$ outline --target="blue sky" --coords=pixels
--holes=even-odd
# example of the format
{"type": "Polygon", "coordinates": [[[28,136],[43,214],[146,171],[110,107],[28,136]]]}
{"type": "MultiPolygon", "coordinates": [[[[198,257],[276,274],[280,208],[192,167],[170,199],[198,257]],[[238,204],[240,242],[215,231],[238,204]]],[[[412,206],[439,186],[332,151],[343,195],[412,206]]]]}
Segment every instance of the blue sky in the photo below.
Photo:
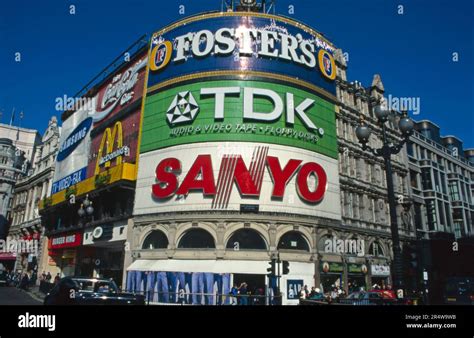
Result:
{"type": "MultiPolygon", "coordinates": [[[[365,86],[370,86],[374,72],[381,74],[387,94],[397,97],[420,97],[421,111],[414,119],[429,119],[441,126],[443,135],[454,134],[463,140],[465,148],[474,147],[474,54],[474,0],[339,0],[310,1],[296,0],[277,0],[276,12],[305,22],[324,34],[339,47],[349,53],[348,80],[359,80],[365,86]],[[459,53],[459,62],[452,62],[453,52],[459,53]],[[398,15],[398,5],[403,5],[404,15],[398,15]],[[294,14],[290,15],[288,11],[290,5],[294,6],[294,14]]],[[[17,0],[0,2],[0,100],[1,122],[8,123],[13,106],[17,112],[24,111],[22,126],[44,130],[51,115],[61,115],[55,109],[55,99],[64,95],[73,95],[129,45],[145,33],[150,33],[175,20],[204,11],[220,9],[220,0],[172,0],[164,1],[74,0],[68,1],[56,0],[34,1],[17,0]],[[69,5],[75,5],[76,15],[69,14],[69,5]],[[15,52],[21,52],[21,62],[15,62],[15,52]],[[184,5],[185,15],[179,14],[179,5],[184,5]]]]}

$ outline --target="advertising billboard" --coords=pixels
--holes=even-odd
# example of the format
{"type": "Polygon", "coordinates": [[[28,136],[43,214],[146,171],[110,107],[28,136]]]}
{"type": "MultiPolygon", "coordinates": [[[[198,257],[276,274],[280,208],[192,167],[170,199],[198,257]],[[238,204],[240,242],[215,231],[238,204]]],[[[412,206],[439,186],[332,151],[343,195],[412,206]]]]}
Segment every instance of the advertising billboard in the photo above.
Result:
{"type": "Polygon", "coordinates": [[[335,86],[336,68],[333,57],[334,46],[314,30],[300,23],[287,18],[257,13],[231,12],[227,13],[213,13],[191,17],[169,26],[154,34],[152,38],[150,58],[150,72],[147,86],[151,90],[171,84],[177,81],[207,76],[226,76],[245,73],[254,76],[261,74],[288,81],[296,79],[311,85],[322,93],[335,95],[335,86]]]}
{"type": "Polygon", "coordinates": [[[209,141],[213,142],[228,141],[263,142],[286,145],[314,151],[335,158],[337,157],[337,142],[335,124],[334,104],[327,101],[308,91],[285,85],[260,81],[249,81],[228,80],[201,82],[178,86],[147,97],[142,132],[141,153],[175,145],[209,141]]]}
{"type": "MultiPolygon", "coordinates": [[[[59,144],[59,149],[57,157],[54,176],[51,193],[54,194],[66,189],[73,185],[78,183],[86,179],[88,158],[90,145],[90,134],[93,122],[90,116],[93,113],[90,105],[86,105],[78,110],[63,122],[59,144]]],[[[90,99],[95,103],[95,98],[90,99]]]]}
{"type": "Polygon", "coordinates": [[[141,155],[135,198],[135,215],[152,213],[215,210],[229,210],[240,211],[242,205],[252,205],[261,212],[276,212],[308,215],[336,219],[340,219],[339,180],[337,173],[337,160],[307,150],[285,146],[264,143],[236,142],[208,142],[183,145],[152,151],[141,155]]]}
{"type": "Polygon", "coordinates": [[[55,178],[52,187],[52,203],[56,204],[64,200],[69,187],[73,190],[75,194],[80,195],[97,188],[99,184],[105,184],[125,178],[129,180],[136,180],[136,166],[141,107],[147,61],[147,51],[142,51],[114,73],[102,84],[98,87],[97,91],[87,104],[69,116],[63,123],[59,150],[56,162],[55,178]],[[98,175],[108,170],[107,173],[97,179],[98,175]],[[109,170],[114,168],[113,172],[109,170]]]}

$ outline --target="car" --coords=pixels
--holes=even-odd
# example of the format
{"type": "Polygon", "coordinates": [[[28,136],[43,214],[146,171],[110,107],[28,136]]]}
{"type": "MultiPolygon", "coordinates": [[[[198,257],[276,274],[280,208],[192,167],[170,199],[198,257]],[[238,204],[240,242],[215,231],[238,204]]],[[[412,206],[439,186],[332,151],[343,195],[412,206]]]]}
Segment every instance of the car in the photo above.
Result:
{"type": "Polygon", "coordinates": [[[144,295],[132,293],[127,293],[121,292],[113,280],[109,279],[81,277],[63,277],[58,283],[46,296],[44,300],[44,305],[145,305],[145,299],[144,295]]]}
{"type": "Polygon", "coordinates": [[[0,286],[8,286],[9,284],[9,277],[6,271],[5,270],[1,270],[3,271],[0,271],[0,286]]]}
{"type": "Polygon", "coordinates": [[[446,283],[444,293],[444,303],[454,305],[474,305],[474,277],[451,277],[446,280],[446,283]]]}
{"type": "Polygon", "coordinates": [[[396,303],[396,299],[389,297],[384,296],[383,292],[376,292],[370,291],[368,292],[362,291],[358,292],[354,292],[350,294],[345,298],[339,300],[339,303],[345,304],[356,305],[391,305],[396,303]]]}

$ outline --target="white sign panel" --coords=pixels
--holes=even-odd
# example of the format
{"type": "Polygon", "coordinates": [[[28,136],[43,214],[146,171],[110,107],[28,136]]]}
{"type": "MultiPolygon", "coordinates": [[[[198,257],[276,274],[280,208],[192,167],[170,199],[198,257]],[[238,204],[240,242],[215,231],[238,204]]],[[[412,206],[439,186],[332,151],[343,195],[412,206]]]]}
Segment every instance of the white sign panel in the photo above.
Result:
{"type": "Polygon", "coordinates": [[[140,158],[135,199],[134,215],[165,212],[199,211],[208,210],[247,210],[251,212],[274,212],[306,215],[336,219],[340,219],[339,181],[337,160],[302,149],[285,146],[245,142],[198,143],[176,146],[141,154],[140,158]]]}

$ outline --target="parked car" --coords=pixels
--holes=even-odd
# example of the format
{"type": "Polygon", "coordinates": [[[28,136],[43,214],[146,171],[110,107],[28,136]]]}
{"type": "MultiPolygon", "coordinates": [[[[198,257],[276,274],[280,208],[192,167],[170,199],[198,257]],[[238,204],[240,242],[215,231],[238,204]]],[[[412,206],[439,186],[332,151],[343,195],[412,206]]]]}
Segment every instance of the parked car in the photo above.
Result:
{"type": "Polygon", "coordinates": [[[6,271],[5,270],[1,270],[3,271],[0,271],[0,286],[8,286],[9,284],[9,277],[6,271]]]}
{"type": "Polygon", "coordinates": [[[447,279],[445,288],[444,293],[444,303],[454,305],[474,305],[474,278],[466,277],[453,277],[447,279]]]}
{"type": "Polygon", "coordinates": [[[46,296],[44,300],[44,305],[145,305],[145,299],[143,295],[121,292],[113,280],[93,278],[75,277],[66,277],[61,279],[58,283],[46,296]]]}
{"type": "Polygon", "coordinates": [[[350,294],[345,298],[339,300],[339,303],[345,304],[356,305],[392,305],[396,303],[396,299],[390,297],[386,297],[382,292],[374,292],[370,291],[368,292],[354,292],[350,294]]]}

